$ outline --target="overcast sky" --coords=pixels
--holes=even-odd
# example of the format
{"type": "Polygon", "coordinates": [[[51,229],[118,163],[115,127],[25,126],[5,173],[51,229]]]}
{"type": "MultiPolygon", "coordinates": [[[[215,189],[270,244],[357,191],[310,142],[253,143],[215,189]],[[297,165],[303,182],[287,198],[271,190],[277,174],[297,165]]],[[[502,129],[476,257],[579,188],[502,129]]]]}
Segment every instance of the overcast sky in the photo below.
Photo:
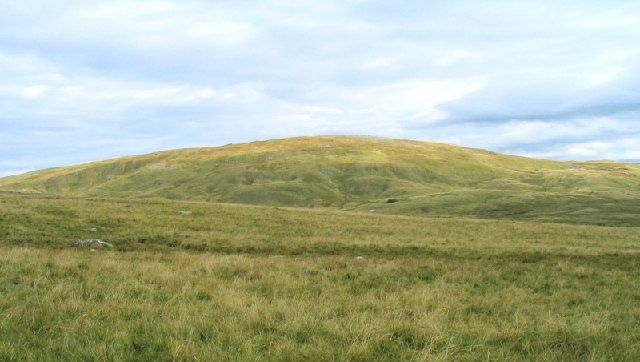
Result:
{"type": "Polygon", "coordinates": [[[640,159],[640,1],[344,1],[67,1],[0,0],[0,176],[46,167],[178,147],[207,146],[269,138],[323,134],[356,134],[440,141],[530,156],[563,159],[640,159]]]}

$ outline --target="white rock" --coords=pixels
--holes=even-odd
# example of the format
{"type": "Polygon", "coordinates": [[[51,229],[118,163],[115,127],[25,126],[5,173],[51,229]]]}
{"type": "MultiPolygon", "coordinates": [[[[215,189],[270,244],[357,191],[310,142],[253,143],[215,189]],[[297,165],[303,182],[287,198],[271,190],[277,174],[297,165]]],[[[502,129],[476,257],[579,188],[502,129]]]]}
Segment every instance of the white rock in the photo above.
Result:
{"type": "Polygon", "coordinates": [[[72,243],[76,246],[82,247],[86,247],[92,245],[97,245],[105,247],[111,248],[115,247],[113,245],[109,243],[99,239],[89,239],[85,240],[77,240],[72,243]]]}

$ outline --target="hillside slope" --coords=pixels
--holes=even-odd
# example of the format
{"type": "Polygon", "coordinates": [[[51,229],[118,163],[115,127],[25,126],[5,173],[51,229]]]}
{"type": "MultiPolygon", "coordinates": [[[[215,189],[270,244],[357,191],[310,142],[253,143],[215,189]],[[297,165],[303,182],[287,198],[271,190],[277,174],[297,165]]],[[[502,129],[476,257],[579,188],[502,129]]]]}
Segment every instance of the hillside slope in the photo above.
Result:
{"type": "Polygon", "coordinates": [[[208,148],[174,150],[46,170],[0,179],[0,190],[41,193],[77,197],[124,198],[160,198],[289,206],[321,206],[355,210],[410,214],[457,215],[492,218],[506,218],[616,225],[640,225],[640,166],[611,162],[562,162],[503,155],[487,151],[434,143],[366,137],[301,137],[208,148]]]}

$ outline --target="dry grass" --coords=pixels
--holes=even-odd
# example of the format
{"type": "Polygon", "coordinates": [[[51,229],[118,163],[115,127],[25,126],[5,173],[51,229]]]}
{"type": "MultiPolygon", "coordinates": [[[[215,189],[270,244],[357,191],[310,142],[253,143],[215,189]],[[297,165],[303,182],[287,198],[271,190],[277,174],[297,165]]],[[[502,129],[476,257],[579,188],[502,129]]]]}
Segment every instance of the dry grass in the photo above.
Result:
{"type": "Polygon", "coordinates": [[[552,256],[526,263],[516,258],[479,255],[467,258],[435,256],[366,257],[362,260],[343,256],[288,256],[216,255],[179,252],[93,253],[87,251],[20,248],[1,248],[0,259],[3,275],[0,332],[0,360],[84,359],[95,360],[225,360],[434,359],[636,360],[640,355],[639,302],[637,257],[588,257],[552,256]]]}
{"type": "Polygon", "coordinates": [[[155,201],[132,202],[4,196],[0,200],[0,360],[412,360],[636,360],[640,359],[640,229],[449,218],[428,218],[350,213],[327,210],[308,210],[185,202],[155,201]],[[68,246],[76,238],[102,238],[115,244],[115,249],[78,249],[68,246]],[[191,215],[180,215],[180,210],[191,210],[191,215]]]}
{"type": "Polygon", "coordinates": [[[472,254],[478,252],[521,255],[548,254],[593,255],[617,253],[637,253],[640,249],[640,228],[626,227],[606,227],[456,218],[434,218],[347,212],[324,209],[304,209],[249,206],[198,202],[156,201],[131,201],[61,199],[0,195],[0,241],[9,244],[29,244],[67,247],[75,239],[100,238],[112,243],[120,250],[169,250],[182,249],[231,253],[238,252],[276,254],[338,254],[423,255],[443,253],[472,254]],[[190,215],[182,215],[180,211],[191,211],[190,215]]]}

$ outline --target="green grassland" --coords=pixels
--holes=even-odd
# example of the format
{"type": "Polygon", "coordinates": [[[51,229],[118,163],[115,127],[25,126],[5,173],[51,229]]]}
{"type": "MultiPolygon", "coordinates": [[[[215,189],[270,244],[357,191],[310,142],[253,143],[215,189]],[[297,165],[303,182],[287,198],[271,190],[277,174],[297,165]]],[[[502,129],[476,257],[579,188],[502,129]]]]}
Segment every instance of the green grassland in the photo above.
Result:
{"type": "Polygon", "coordinates": [[[561,162],[503,155],[487,151],[434,143],[366,137],[301,137],[211,148],[186,149],[148,154],[41,171],[0,179],[0,190],[77,197],[112,198],[149,198],[255,204],[276,206],[327,207],[353,211],[366,211],[373,209],[380,213],[439,216],[450,215],[480,218],[515,219],[584,224],[640,226],[640,165],[611,162],[561,162]]]}
{"type": "Polygon", "coordinates": [[[0,360],[240,360],[640,360],[640,166],[613,162],[562,162],[524,158],[442,144],[363,137],[304,137],[219,147],[169,151],[34,172],[0,179],[0,360]],[[75,246],[75,240],[102,239],[114,247],[75,246]]]}
{"type": "Polygon", "coordinates": [[[319,208],[289,208],[186,201],[131,199],[109,200],[0,194],[0,360],[486,360],[639,360],[640,351],[640,228],[461,218],[370,214],[319,208]],[[114,248],[81,248],[71,246],[74,239],[99,238],[114,244],[114,248]]]}

